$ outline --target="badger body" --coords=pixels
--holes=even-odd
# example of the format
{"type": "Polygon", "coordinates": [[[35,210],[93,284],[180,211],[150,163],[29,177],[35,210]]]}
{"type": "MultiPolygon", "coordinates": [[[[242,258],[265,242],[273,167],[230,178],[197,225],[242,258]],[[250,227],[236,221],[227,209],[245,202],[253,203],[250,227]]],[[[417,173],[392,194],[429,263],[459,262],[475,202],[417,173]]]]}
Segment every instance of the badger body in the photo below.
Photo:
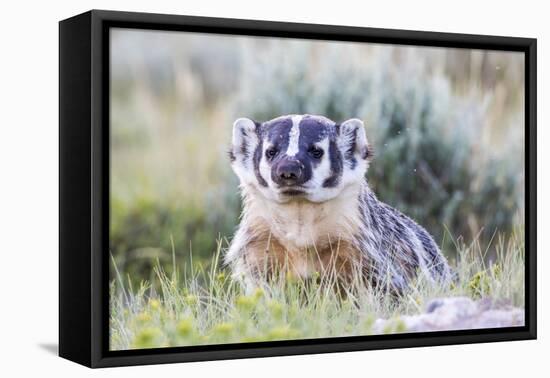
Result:
{"type": "Polygon", "coordinates": [[[312,115],[287,115],[262,123],[243,118],[235,120],[230,155],[233,169],[239,178],[243,207],[240,223],[225,257],[234,274],[250,289],[269,279],[272,273],[281,271],[305,279],[318,274],[331,274],[345,282],[359,273],[366,281],[401,292],[419,272],[432,282],[446,282],[450,277],[449,267],[430,234],[411,219],[390,206],[378,200],[368,185],[366,175],[371,154],[362,121],[354,118],[338,124],[325,117],[312,115]]]}

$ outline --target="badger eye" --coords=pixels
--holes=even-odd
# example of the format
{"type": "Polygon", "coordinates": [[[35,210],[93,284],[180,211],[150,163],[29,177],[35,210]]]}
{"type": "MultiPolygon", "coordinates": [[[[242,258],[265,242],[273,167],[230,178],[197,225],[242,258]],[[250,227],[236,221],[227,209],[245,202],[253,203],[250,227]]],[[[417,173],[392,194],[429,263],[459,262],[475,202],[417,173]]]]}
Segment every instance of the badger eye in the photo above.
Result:
{"type": "Polygon", "coordinates": [[[273,147],[266,149],[266,153],[265,151],[266,158],[271,159],[278,153],[277,149],[273,147]]]}
{"type": "Polygon", "coordinates": [[[317,147],[313,146],[311,147],[310,147],[308,151],[311,156],[316,159],[320,159],[323,155],[324,151],[317,147]]]}

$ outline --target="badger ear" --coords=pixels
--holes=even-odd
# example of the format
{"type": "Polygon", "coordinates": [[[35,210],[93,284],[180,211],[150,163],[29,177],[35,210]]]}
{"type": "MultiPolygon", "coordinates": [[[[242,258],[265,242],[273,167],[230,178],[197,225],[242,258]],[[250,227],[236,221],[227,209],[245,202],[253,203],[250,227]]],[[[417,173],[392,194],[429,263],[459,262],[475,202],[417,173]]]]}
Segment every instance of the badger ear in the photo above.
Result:
{"type": "Polygon", "coordinates": [[[359,119],[353,118],[342,123],[339,128],[340,149],[345,152],[345,156],[346,160],[351,160],[357,157],[361,159],[366,159],[369,157],[370,153],[363,122],[359,119]]]}
{"type": "Polygon", "coordinates": [[[259,139],[257,133],[258,124],[250,119],[246,118],[239,118],[233,123],[232,138],[232,147],[230,153],[230,157],[232,161],[239,160],[243,161],[249,158],[254,151],[258,143],[259,139]]]}

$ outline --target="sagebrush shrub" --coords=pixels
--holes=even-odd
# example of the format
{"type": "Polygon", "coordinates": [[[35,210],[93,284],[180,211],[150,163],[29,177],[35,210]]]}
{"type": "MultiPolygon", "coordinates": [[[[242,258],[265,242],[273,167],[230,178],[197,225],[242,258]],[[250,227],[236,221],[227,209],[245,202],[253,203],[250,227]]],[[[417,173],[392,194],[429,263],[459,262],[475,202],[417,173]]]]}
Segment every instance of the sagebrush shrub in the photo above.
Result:
{"type": "Polygon", "coordinates": [[[492,151],[485,151],[486,147],[481,141],[481,129],[487,126],[487,105],[475,96],[465,98],[453,92],[452,85],[446,77],[428,72],[427,66],[414,59],[396,59],[389,53],[372,52],[371,56],[357,55],[351,49],[344,55],[342,49],[336,49],[316,61],[315,48],[307,49],[297,45],[289,54],[288,48],[274,49],[263,55],[248,56],[248,65],[255,68],[241,90],[242,95],[236,102],[236,114],[245,114],[262,121],[284,114],[322,114],[338,122],[357,116],[366,121],[367,133],[374,155],[367,177],[379,198],[404,212],[424,225],[441,241],[447,226],[452,234],[470,239],[477,236],[486,241],[497,231],[509,231],[521,211],[519,165],[520,158],[501,146],[492,151]]]}

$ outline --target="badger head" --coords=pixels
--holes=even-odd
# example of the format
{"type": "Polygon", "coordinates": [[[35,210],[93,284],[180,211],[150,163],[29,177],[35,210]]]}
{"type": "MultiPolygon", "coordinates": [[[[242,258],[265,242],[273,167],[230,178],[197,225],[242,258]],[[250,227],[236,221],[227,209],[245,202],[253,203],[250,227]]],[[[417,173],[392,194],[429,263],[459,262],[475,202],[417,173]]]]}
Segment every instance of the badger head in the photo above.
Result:
{"type": "Polygon", "coordinates": [[[314,202],[323,202],[336,197],[348,186],[362,182],[368,166],[367,158],[370,154],[363,122],[357,119],[351,119],[339,124],[321,116],[309,115],[287,115],[263,123],[259,123],[246,118],[238,118],[233,125],[232,147],[230,153],[233,169],[239,178],[243,187],[253,187],[269,200],[283,203],[298,199],[314,202]]]}

